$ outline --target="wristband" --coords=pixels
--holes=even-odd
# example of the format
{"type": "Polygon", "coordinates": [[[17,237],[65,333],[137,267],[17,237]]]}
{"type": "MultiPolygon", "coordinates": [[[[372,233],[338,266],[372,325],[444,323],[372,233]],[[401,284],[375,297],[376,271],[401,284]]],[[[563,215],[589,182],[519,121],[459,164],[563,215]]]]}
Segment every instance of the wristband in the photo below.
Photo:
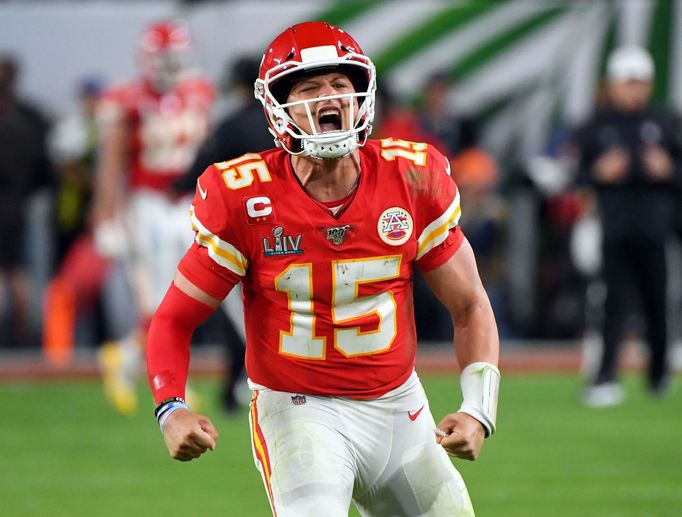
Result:
{"type": "Polygon", "coordinates": [[[490,363],[484,362],[474,362],[463,369],[460,378],[460,382],[463,398],[463,402],[459,410],[470,415],[478,420],[486,430],[486,437],[494,434],[496,427],[496,419],[500,377],[499,369],[490,363]]]}
{"type": "Polygon", "coordinates": [[[184,399],[180,397],[173,397],[165,399],[158,404],[157,405],[154,411],[155,418],[158,420],[163,409],[166,405],[172,402],[178,402],[185,403],[184,399]]]}
{"type": "Polygon", "coordinates": [[[158,405],[155,411],[155,415],[159,424],[160,431],[163,433],[163,427],[170,415],[179,409],[189,410],[188,406],[182,398],[178,397],[173,397],[162,402],[158,405]]]}
{"type": "Polygon", "coordinates": [[[163,434],[163,427],[165,423],[170,416],[172,414],[179,409],[190,410],[186,404],[177,402],[169,403],[169,406],[161,415],[158,421],[160,430],[163,434]]]}

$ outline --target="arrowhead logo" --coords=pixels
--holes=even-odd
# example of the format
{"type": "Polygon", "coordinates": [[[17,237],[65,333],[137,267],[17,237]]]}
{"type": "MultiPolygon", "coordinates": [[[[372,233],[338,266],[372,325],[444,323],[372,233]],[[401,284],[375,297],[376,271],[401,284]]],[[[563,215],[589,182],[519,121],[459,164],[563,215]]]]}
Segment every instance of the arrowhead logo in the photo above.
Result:
{"type": "Polygon", "coordinates": [[[197,187],[201,197],[204,201],[207,197],[207,190],[202,189],[201,185],[200,184],[198,179],[197,181],[197,187]]]}
{"type": "Polygon", "coordinates": [[[418,417],[421,412],[424,408],[426,406],[423,406],[418,409],[418,410],[414,412],[409,412],[408,410],[408,417],[409,417],[411,421],[415,421],[418,417]]]}

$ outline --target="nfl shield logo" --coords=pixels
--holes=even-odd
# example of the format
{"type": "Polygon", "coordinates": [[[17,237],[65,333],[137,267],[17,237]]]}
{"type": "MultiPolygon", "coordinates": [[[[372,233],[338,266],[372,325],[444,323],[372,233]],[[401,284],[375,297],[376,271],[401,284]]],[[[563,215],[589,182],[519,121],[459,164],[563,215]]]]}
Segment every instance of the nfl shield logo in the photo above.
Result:
{"type": "Polygon", "coordinates": [[[291,398],[293,405],[302,405],[306,403],[306,397],[303,395],[293,395],[295,396],[291,396],[291,398]]]}

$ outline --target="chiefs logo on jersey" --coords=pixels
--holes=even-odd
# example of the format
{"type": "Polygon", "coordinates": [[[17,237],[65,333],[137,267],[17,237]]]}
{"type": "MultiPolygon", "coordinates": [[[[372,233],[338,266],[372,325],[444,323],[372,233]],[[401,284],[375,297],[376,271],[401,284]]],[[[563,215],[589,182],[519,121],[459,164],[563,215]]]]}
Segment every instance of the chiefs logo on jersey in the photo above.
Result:
{"type": "Polygon", "coordinates": [[[404,209],[400,207],[392,207],[383,211],[378,221],[377,230],[380,237],[384,242],[390,245],[397,246],[406,242],[412,234],[413,228],[413,221],[411,215],[404,209]]]}

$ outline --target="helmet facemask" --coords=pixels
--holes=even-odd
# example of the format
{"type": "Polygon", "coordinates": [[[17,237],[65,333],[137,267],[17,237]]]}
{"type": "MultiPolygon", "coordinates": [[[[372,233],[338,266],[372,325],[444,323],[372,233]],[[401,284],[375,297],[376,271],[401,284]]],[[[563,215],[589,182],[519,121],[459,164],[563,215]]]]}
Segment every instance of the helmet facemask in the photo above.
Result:
{"type": "Polygon", "coordinates": [[[365,55],[350,53],[342,57],[303,63],[292,61],[288,61],[267,71],[262,79],[256,79],[255,95],[264,106],[271,132],[275,137],[278,144],[291,154],[314,157],[320,159],[334,159],[346,156],[365,143],[371,131],[371,125],[374,115],[374,98],[376,87],[376,81],[374,65],[365,55]],[[308,74],[318,75],[337,71],[347,76],[356,92],[314,98],[290,102],[286,102],[290,90],[295,81],[308,74]],[[325,131],[319,131],[316,110],[317,103],[341,99],[341,128],[325,131]],[[299,126],[290,115],[289,110],[298,107],[304,108],[310,128],[310,133],[299,126]]]}

